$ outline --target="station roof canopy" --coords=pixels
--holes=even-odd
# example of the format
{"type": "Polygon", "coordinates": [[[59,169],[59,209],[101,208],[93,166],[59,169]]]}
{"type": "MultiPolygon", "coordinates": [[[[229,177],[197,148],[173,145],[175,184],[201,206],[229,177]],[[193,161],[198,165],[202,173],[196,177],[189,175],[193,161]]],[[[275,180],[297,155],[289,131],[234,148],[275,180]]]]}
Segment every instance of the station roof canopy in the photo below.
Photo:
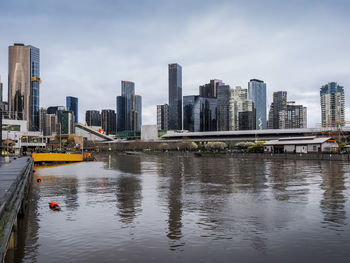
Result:
{"type": "Polygon", "coordinates": [[[331,137],[320,137],[312,136],[309,136],[305,137],[297,137],[281,138],[277,140],[272,140],[265,143],[264,142],[264,146],[284,145],[296,145],[315,144],[321,144],[329,140],[333,140],[332,139],[331,137]]]}

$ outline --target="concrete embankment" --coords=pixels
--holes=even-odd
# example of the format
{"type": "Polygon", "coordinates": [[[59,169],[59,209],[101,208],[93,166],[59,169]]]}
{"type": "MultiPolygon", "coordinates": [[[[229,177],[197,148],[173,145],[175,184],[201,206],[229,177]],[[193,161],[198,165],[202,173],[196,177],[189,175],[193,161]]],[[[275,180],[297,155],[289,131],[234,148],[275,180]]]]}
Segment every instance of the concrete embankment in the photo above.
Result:
{"type": "Polygon", "coordinates": [[[243,158],[266,159],[275,159],[298,160],[319,160],[342,161],[350,161],[350,154],[342,154],[310,153],[306,153],[302,154],[296,153],[283,153],[279,154],[263,153],[204,153],[198,154],[198,153],[194,155],[205,157],[207,156],[210,157],[224,157],[243,158]]]}
{"type": "Polygon", "coordinates": [[[25,212],[27,204],[27,196],[30,190],[33,174],[33,160],[29,157],[24,157],[13,160],[9,163],[3,164],[0,167],[0,262],[4,262],[7,251],[13,251],[16,244],[16,232],[17,220],[19,216],[23,216],[25,212]]]}

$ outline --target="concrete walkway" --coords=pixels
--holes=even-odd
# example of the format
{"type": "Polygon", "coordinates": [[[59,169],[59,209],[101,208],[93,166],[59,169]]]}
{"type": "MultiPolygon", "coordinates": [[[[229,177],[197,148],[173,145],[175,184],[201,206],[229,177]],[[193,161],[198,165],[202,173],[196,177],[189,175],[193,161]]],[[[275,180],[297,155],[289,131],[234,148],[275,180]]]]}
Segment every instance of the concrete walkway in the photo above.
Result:
{"type": "Polygon", "coordinates": [[[10,189],[12,184],[17,184],[18,182],[17,181],[19,177],[23,174],[23,170],[26,168],[28,160],[31,157],[22,157],[14,160],[13,159],[11,163],[3,163],[0,167],[0,208],[4,202],[6,198],[6,193],[8,193],[10,189]]]}

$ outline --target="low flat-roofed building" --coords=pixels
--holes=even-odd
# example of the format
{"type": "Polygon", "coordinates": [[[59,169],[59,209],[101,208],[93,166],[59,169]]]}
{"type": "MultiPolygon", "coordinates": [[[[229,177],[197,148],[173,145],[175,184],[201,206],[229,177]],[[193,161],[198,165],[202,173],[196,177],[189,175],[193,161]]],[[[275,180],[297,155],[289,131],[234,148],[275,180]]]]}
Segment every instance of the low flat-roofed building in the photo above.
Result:
{"type": "MultiPolygon", "coordinates": [[[[34,131],[28,131],[27,126],[27,121],[23,120],[3,119],[2,122],[2,140],[7,142],[12,141],[13,143],[13,149],[15,154],[19,154],[23,151],[27,151],[30,149],[34,149],[38,147],[46,147],[46,142],[42,132],[34,131]]],[[[8,146],[3,145],[3,150],[7,151],[10,150],[8,146]]]]}
{"type": "Polygon", "coordinates": [[[281,138],[276,140],[272,140],[264,143],[264,152],[271,153],[324,153],[337,152],[339,148],[338,144],[335,140],[330,137],[324,137],[308,136],[306,137],[293,137],[281,138]]]}

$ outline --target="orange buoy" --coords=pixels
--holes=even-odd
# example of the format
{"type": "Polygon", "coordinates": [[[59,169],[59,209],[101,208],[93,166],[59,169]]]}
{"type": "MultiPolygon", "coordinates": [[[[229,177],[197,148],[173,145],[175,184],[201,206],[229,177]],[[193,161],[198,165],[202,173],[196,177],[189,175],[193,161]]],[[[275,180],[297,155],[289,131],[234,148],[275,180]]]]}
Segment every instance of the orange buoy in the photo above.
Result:
{"type": "Polygon", "coordinates": [[[41,182],[42,181],[40,177],[38,177],[37,180],[37,182],[41,182]]]}
{"type": "Polygon", "coordinates": [[[56,210],[60,210],[60,208],[57,202],[52,201],[52,202],[49,203],[50,208],[56,210]]]}
{"type": "Polygon", "coordinates": [[[36,172],[35,168],[34,170],[33,168],[33,172],[36,172]]]}

